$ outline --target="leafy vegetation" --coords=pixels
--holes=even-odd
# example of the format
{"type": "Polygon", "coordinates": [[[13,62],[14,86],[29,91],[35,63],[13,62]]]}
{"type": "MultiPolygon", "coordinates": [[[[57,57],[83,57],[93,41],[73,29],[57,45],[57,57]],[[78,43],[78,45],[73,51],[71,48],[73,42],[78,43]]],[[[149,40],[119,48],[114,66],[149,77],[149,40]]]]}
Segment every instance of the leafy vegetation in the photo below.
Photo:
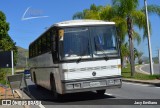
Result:
{"type": "Polygon", "coordinates": [[[8,51],[13,50],[14,52],[14,64],[16,64],[17,56],[17,49],[16,44],[11,38],[8,33],[9,29],[9,24],[10,23],[6,22],[6,18],[5,14],[1,11],[0,12],[0,50],[3,51],[8,51]]]}
{"type": "Polygon", "coordinates": [[[27,62],[28,60],[28,50],[21,47],[17,46],[18,51],[17,56],[18,54],[17,61],[16,68],[25,68],[26,66],[26,56],[27,58],[27,62]]]}
{"type": "Polygon", "coordinates": [[[1,67],[0,72],[0,84],[5,84],[6,82],[6,77],[7,75],[11,75],[11,69],[5,68],[2,69],[1,67]]]}
{"type": "MultiPolygon", "coordinates": [[[[6,22],[6,18],[5,14],[1,11],[0,12],[0,51],[9,51],[13,50],[14,52],[14,64],[16,64],[17,56],[17,49],[16,44],[11,38],[8,33],[9,29],[9,24],[10,23],[6,22]]],[[[5,78],[6,74],[6,70],[8,69],[0,69],[0,82],[1,82],[3,83],[6,77],[5,78]]]]}

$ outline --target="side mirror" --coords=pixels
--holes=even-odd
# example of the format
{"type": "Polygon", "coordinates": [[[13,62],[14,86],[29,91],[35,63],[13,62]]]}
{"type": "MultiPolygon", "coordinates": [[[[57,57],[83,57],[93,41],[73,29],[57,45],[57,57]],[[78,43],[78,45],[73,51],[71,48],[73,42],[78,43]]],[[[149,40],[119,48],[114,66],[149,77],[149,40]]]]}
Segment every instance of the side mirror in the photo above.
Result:
{"type": "Polygon", "coordinates": [[[58,30],[59,41],[63,41],[64,34],[64,30],[63,29],[59,29],[61,30],[58,30]]]}

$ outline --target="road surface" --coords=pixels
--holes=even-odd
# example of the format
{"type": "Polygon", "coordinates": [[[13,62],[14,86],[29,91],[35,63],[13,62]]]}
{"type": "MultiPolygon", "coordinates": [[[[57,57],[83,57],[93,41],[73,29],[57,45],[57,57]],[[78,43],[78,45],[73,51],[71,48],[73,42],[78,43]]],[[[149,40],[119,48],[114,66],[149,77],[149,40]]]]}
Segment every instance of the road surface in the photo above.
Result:
{"type": "Polygon", "coordinates": [[[160,87],[156,87],[151,85],[146,85],[130,83],[123,82],[123,85],[121,89],[110,89],[106,90],[106,92],[104,96],[100,96],[95,93],[96,92],[77,93],[71,94],[67,94],[63,96],[63,100],[59,101],[54,100],[51,92],[45,89],[41,88],[42,89],[37,89],[35,85],[30,81],[32,80],[28,79],[27,82],[30,92],[31,96],[29,96],[33,99],[42,100],[43,102],[43,107],[40,108],[53,108],[53,104],[54,106],[54,108],[79,108],[83,107],[88,108],[111,108],[140,108],[138,107],[145,108],[156,108],[160,107],[160,105],[147,105],[149,106],[143,105],[144,106],[138,105],[116,105],[117,103],[116,99],[120,99],[121,102],[122,100],[123,99],[160,99],[160,87]],[[115,105],[107,105],[106,107],[106,103],[110,100],[112,100],[112,103],[115,105]],[[113,102],[115,99],[115,103],[113,102]],[[73,106],[70,106],[71,105],[73,106]],[[84,106],[81,106],[82,105],[84,106]]]}
{"type": "MultiPolygon", "coordinates": [[[[160,68],[159,64],[153,64],[154,75],[155,74],[160,74],[160,68]]],[[[149,73],[150,73],[150,67],[148,63],[147,65],[143,65],[141,68],[141,70],[146,72],[149,73]]]]}

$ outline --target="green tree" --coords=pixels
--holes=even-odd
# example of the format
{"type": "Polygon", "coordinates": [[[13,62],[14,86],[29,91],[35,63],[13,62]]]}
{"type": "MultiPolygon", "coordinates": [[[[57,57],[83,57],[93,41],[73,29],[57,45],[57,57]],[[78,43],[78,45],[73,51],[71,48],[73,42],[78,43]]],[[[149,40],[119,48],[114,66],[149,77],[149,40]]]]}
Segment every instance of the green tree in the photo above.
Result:
{"type": "Polygon", "coordinates": [[[4,51],[8,51],[13,50],[14,52],[14,63],[16,63],[17,53],[17,49],[16,44],[11,38],[8,33],[9,29],[9,24],[10,23],[6,22],[6,18],[5,14],[1,11],[0,12],[0,49],[4,51]]]}
{"type": "Polygon", "coordinates": [[[121,59],[122,57],[121,62],[123,68],[124,66],[124,60],[122,59],[130,57],[129,56],[129,47],[127,41],[126,43],[122,43],[121,46],[120,50],[121,48],[121,59]]]}
{"type": "Polygon", "coordinates": [[[141,64],[142,64],[142,58],[141,58],[143,54],[143,52],[139,51],[135,48],[134,49],[134,58],[137,58],[138,59],[138,63],[141,64]]]}
{"type": "MultiPolygon", "coordinates": [[[[141,38],[139,33],[134,30],[133,27],[134,26],[138,27],[138,28],[143,30],[143,36],[144,38],[147,37],[147,33],[146,18],[144,8],[140,9],[138,0],[112,0],[112,4],[111,6],[109,5],[102,7],[94,14],[96,15],[90,15],[90,12],[94,10],[88,9],[87,9],[82,12],[78,12],[82,14],[77,14],[80,16],[73,15],[73,19],[79,18],[84,19],[97,19],[116,22],[117,30],[118,35],[121,40],[121,42],[120,44],[124,43],[125,39],[125,37],[128,33],[129,43],[130,54],[131,72],[131,76],[134,76],[135,67],[134,64],[134,49],[133,40],[137,40],[138,44],[139,43],[141,42],[141,38]],[[93,18],[91,17],[86,17],[89,16],[93,16],[93,18]]],[[[149,5],[148,8],[148,12],[160,15],[160,7],[156,5],[149,5]]],[[[122,50],[121,53],[122,55],[122,50]]],[[[151,30],[151,27],[150,28],[151,30]]]]}
{"type": "Polygon", "coordinates": [[[141,64],[142,64],[143,60],[142,62],[142,58],[143,52],[136,50],[135,53],[135,57],[138,58],[138,63],[141,64]]]}
{"type": "Polygon", "coordinates": [[[99,19],[100,21],[100,17],[99,14],[103,8],[103,6],[97,6],[94,4],[93,3],[90,7],[90,9],[84,9],[83,12],[78,12],[73,15],[73,19],[99,19]]]}
{"type": "MultiPolygon", "coordinates": [[[[133,39],[136,37],[139,37],[139,35],[133,28],[133,26],[136,26],[140,28],[138,29],[143,29],[144,33],[144,35],[142,36],[146,37],[147,35],[146,20],[145,11],[144,13],[144,8],[140,9],[139,8],[139,1],[137,0],[112,0],[113,7],[114,9],[113,13],[117,16],[123,19],[125,19],[125,21],[127,23],[123,23],[127,25],[124,26],[127,27],[127,31],[129,39],[130,56],[131,70],[131,76],[134,76],[135,67],[134,64],[134,54],[135,56],[134,50],[133,39]]],[[[160,7],[155,5],[150,5],[149,8],[149,12],[155,13],[159,15],[160,9],[160,7]]],[[[138,39],[140,38],[136,38],[138,39]]]]}
{"type": "MultiPolygon", "coordinates": [[[[125,44],[122,43],[121,47],[121,51],[122,53],[121,54],[122,58],[123,58],[127,58],[125,57],[129,58],[130,55],[129,46],[127,42],[123,43],[125,44]]],[[[137,50],[137,48],[134,48],[134,61],[137,57],[138,61],[138,63],[141,64],[142,63],[142,59],[141,58],[143,54],[143,52],[137,50]]],[[[124,64],[121,65],[123,66],[121,67],[124,67],[124,64]]],[[[122,64],[123,62],[123,60],[124,59],[122,59],[122,64]]],[[[129,61],[130,63],[130,60],[129,61]]]]}

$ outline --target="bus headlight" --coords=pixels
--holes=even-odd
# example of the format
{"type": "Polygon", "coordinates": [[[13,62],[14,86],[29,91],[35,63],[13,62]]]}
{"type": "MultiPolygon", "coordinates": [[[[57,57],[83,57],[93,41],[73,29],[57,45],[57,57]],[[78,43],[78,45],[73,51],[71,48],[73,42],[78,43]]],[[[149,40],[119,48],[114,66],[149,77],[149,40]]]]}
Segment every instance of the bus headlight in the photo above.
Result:
{"type": "Polygon", "coordinates": [[[118,65],[118,68],[121,69],[121,65],[118,65]]]}
{"type": "Polygon", "coordinates": [[[117,85],[121,84],[121,79],[112,79],[108,80],[108,85],[117,85]]]}
{"type": "Polygon", "coordinates": [[[121,80],[120,79],[116,79],[115,82],[115,84],[121,84],[121,80]]]}
{"type": "Polygon", "coordinates": [[[77,83],[75,84],[74,85],[75,90],[77,88],[81,88],[81,84],[80,83],[77,83]]]}
{"type": "Polygon", "coordinates": [[[73,89],[73,84],[67,84],[66,87],[66,89],[73,89]]]}
{"type": "Polygon", "coordinates": [[[115,80],[112,79],[108,80],[108,85],[114,85],[114,81],[115,80]]]}

